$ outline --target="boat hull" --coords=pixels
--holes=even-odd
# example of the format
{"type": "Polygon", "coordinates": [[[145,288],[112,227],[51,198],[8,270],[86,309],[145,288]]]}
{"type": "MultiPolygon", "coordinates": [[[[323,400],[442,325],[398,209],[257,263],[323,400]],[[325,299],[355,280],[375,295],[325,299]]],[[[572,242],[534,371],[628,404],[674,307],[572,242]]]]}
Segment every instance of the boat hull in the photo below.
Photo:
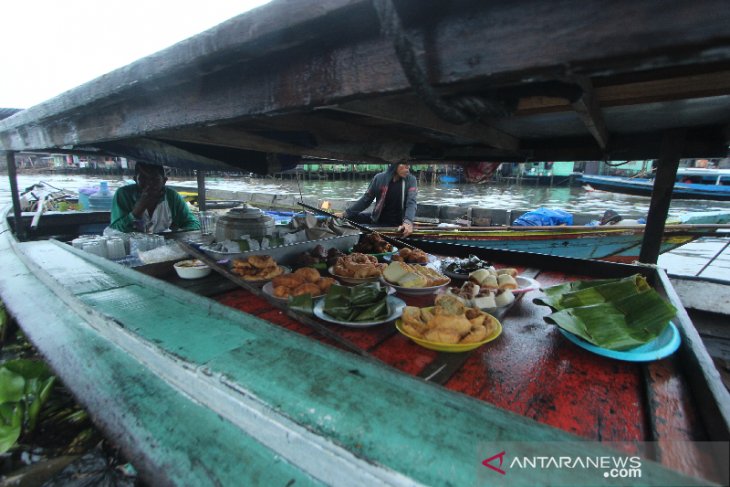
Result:
{"type": "MultiPolygon", "coordinates": [[[[615,177],[609,176],[584,176],[581,177],[581,182],[589,185],[595,189],[633,195],[650,197],[653,189],[653,181],[648,179],[615,177]]],[[[701,184],[675,183],[672,193],[672,199],[698,199],[724,201],[730,201],[730,186],[701,184]]]]}
{"type": "MultiPolygon", "coordinates": [[[[429,240],[454,244],[468,245],[481,248],[510,250],[584,259],[600,259],[609,261],[630,263],[638,259],[644,234],[643,229],[607,231],[583,230],[569,232],[561,230],[545,231],[536,230],[468,231],[448,231],[444,232],[422,231],[414,232],[411,238],[415,240],[429,240]]],[[[700,235],[686,234],[674,235],[666,234],[662,242],[659,252],[666,252],[690,242],[700,235]]]]}

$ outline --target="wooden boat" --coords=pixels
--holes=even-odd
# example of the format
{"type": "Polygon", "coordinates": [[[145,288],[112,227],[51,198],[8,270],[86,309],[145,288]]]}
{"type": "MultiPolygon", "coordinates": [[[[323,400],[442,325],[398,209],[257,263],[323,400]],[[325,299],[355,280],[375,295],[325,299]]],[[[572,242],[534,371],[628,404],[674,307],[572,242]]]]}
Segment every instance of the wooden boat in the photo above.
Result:
{"type": "MultiPolygon", "coordinates": [[[[692,199],[730,201],[730,171],[725,170],[726,174],[718,176],[713,184],[682,182],[689,179],[689,176],[685,176],[673,185],[672,198],[679,199],[692,199]]],[[[605,176],[582,175],[580,181],[595,189],[642,196],[651,196],[654,184],[654,179],[605,176]]]]}
{"type": "MultiPolygon", "coordinates": [[[[630,263],[638,260],[641,247],[645,234],[643,226],[617,226],[603,227],[568,226],[564,227],[517,227],[472,229],[468,227],[463,229],[417,229],[408,240],[417,246],[423,240],[460,244],[484,248],[512,250],[586,259],[600,259],[609,261],[630,263]]],[[[686,244],[701,237],[711,235],[726,225],[669,225],[665,227],[659,252],[664,253],[686,244]]]]}
{"type": "MultiPolygon", "coordinates": [[[[539,468],[496,470],[520,456],[616,458],[609,441],[623,442],[617,455],[639,453],[644,441],[656,448],[639,462],[642,485],[727,484],[727,445],[730,438],[730,400],[710,359],[664,272],[652,265],[631,265],[423,241],[419,246],[437,256],[477,256],[537,278],[545,286],[573,280],[641,274],[680,311],[674,320],[683,340],[678,355],[646,364],[617,362],[576,347],[542,320],[548,311],[530,302],[540,291],[524,296],[500,316],[505,328],[500,338],[470,354],[439,353],[418,347],[389,327],[357,329],[328,325],[275,303],[243,283],[226,292],[213,280],[183,284],[170,275],[153,278],[45,237],[78,232],[60,215],[54,232],[45,231],[56,215],[45,215],[32,234],[17,203],[0,230],[0,294],[9,312],[111,439],[119,445],[149,485],[329,484],[334,485],[468,485],[508,480],[519,485],[616,484],[609,471],[539,468]],[[696,440],[711,440],[717,451],[706,451],[696,440]]],[[[205,194],[203,169],[225,169],[279,172],[304,156],[377,163],[401,159],[449,161],[597,160],[618,153],[623,158],[659,157],[657,180],[640,257],[644,264],[656,263],[674,174],[681,156],[721,157],[726,149],[728,20],[722,1],[613,3],[568,1],[558,5],[463,2],[447,10],[440,3],[337,0],[325,3],[312,1],[275,2],[0,122],[0,149],[7,151],[8,171],[14,182],[14,151],[35,150],[105,153],[201,170],[198,194],[205,194]],[[465,103],[485,109],[475,123],[461,123],[465,103]],[[557,26],[567,35],[554,39],[534,34],[557,26]],[[403,55],[425,53],[424,70],[403,55]],[[627,8],[636,22],[624,22],[627,8]]],[[[413,296],[411,304],[428,305],[428,298],[413,296]]]]}

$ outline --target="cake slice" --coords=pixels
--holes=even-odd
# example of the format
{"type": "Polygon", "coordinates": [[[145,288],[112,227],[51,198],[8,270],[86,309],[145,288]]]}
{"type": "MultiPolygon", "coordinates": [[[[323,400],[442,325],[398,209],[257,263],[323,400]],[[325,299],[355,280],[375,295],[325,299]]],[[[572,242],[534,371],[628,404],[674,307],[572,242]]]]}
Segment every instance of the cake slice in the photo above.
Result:
{"type": "Polygon", "coordinates": [[[396,284],[407,274],[412,272],[410,266],[402,262],[396,262],[392,262],[387,266],[383,272],[384,279],[391,283],[396,284]]]}

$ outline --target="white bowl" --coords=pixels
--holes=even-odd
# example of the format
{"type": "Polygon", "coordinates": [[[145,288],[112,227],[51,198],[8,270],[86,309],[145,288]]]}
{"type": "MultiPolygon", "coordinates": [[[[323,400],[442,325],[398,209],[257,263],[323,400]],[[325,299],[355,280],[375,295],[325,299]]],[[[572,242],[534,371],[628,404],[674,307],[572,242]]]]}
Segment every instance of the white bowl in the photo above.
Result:
{"type": "Polygon", "coordinates": [[[196,279],[204,277],[210,274],[212,270],[211,268],[200,261],[195,259],[191,260],[186,260],[175,263],[174,268],[179,277],[183,279],[196,279]]]}

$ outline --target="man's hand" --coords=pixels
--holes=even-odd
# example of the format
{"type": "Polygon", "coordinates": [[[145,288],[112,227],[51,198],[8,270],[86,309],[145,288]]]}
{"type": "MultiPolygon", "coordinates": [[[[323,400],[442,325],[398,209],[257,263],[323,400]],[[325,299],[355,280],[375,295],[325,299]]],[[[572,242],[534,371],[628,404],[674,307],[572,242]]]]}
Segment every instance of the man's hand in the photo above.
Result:
{"type": "Polygon", "coordinates": [[[157,188],[145,188],[141,193],[132,211],[133,215],[137,218],[140,218],[144,213],[145,209],[150,208],[154,208],[160,200],[163,193],[161,189],[157,188]]]}
{"type": "Polygon", "coordinates": [[[397,231],[401,233],[401,237],[407,237],[411,235],[413,231],[413,224],[408,222],[403,222],[403,223],[400,227],[399,226],[397,231]]]}

